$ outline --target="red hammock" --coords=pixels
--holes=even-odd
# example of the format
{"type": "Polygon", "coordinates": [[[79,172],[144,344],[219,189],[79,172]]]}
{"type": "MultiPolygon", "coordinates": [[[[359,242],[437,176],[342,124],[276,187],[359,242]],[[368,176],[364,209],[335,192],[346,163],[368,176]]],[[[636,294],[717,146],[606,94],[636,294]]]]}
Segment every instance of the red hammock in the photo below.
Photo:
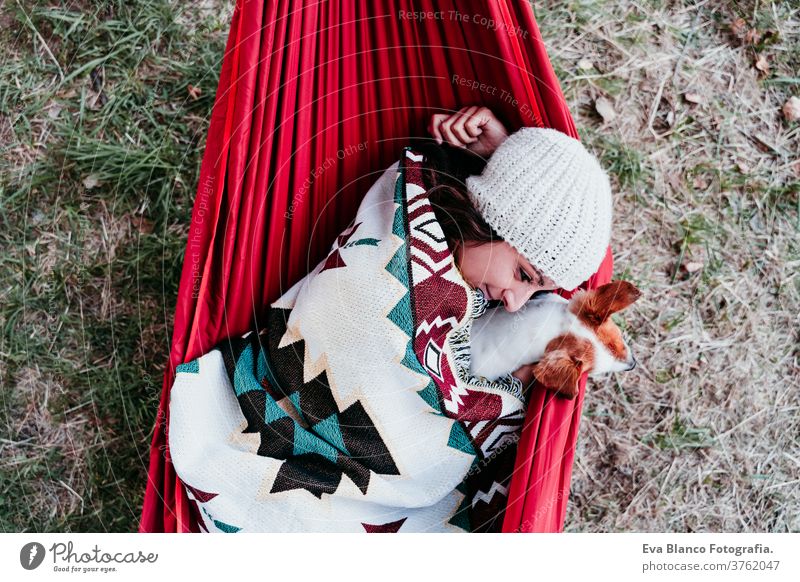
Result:
{"type": "MultiPolygon", "coordinates": [[[[260,323],[265,308],[323,259],[333,238],[350,222],[364,193],[413,136],[424,136],[431,113],[456,110],[465,105],[483,104],[494,110],[511,131],[523,126],[550,126],[577,138],[576,129],[551,66],[528,0],[437,0],[385,0],[377,3],[354,0],[273,0],[262,2],[238,0],[224,57],[188,237],[174,322],[173,340],[151,447],[149,474],[140,527],[141,532],[183,532],[198,531],[183,486],[174,472],[167,445],[168,404],[175,366],[205,353],[224,337],[239,334],[260,323]]],[[[561,531],[563,525],[586,377],[574,402],[560,399],[538,387],[532,395],[516,458],[502,531],[561,531]]],[[[587,283],[591,288],[609,281],[612,268],[610,250],[598,273],[587,283]]]]}

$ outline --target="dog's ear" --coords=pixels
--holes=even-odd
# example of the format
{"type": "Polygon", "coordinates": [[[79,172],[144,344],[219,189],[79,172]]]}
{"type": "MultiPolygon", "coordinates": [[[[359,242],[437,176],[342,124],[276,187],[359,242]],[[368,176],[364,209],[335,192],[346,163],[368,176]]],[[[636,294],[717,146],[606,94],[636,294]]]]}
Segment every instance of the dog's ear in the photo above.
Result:
{"type": "Polygon", "coordinates": [[[533,368],[534,375],[539,382],[567,398],[572,399],[578,394],[578,382],[583,371],[590,369],[593,365],[593,348],[588,340],[568,334],[557,337],[549,342],[543,357],[533,368]]]}
{"type": "Polygon", "coordinates": [[[620,311],[633,303],[640,297],[641,293],[635,286],[626,281],[613,281],[594,290],[588,291],[581,291],[575,294],[570,302],[569,310],[573,313],[589,327],[599,327],[614,313],[620,311]]]}

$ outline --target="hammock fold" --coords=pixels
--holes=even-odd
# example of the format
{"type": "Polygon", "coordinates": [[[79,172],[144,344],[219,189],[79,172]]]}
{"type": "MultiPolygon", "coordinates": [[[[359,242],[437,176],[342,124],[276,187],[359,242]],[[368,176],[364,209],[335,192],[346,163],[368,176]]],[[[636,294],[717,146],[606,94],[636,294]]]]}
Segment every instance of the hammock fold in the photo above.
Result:
{"type": "MultiPolygon", "coordinates": [[[[473,104],[487,105],[513,131],[522,126],[549,126],[577,138],[577,131],[548,58],[528,0],[387,0],[378,4],[348,0],[272,0],[265,2],[237,0],[223,61],[193,209],[174,320],[173,336],[151,448],[148,479],[139,531],[144,532],[198,532],[186,493],[172,466],[167,441],[169,393],[177,365],[201,356],[223,339],[263,325],[268,305],[309,272],[327,253],[331,243],[354,216],[361,198],[412,137],[426,136],[429,116],[473,104]]],[[[586,378],[584,374],[579,395],[574,401],[561,400],[538,386],[532,394],[517,452],[502,531],[560,531],[563,527],[586,378]]],[[[612,266],[610,248],[599,270],[586,285],[592,288],[610,281],[612,266]]]]}

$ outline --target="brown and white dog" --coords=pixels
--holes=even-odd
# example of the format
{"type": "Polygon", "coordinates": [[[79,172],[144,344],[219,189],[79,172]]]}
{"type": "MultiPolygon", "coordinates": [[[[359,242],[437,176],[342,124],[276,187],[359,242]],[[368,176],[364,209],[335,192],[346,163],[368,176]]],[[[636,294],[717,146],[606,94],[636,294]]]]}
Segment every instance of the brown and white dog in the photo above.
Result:
{"type": "Polygon", "coordinates": [[[620,330],[610,316],[632,304],[640,295],[640,291],[630,283],[623,281],[613,281],[594,290],[576,292],[569,301],[554,293],[550,293],[534,298],[516,312],[508,312],[503,309],[493,309],[473,321],[470,343],[472,373],[492,380],[516,370],[524,365],[536,363],[532,371],[538,381],[568,398],[574,398],[578,392],[578,381],[583,371],[593,376],[610,372],[632,370],[637,363],[620,330]]]}

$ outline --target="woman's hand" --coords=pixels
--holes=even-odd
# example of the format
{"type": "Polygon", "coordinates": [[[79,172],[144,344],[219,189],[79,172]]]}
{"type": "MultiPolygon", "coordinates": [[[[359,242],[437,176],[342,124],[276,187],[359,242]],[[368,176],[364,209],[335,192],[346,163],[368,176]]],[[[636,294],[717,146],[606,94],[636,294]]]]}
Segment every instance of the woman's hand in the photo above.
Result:
{"type": "Polygon", "coordinates": [[[432,115],[428,130],[440,145],[444,140],[453,146],[465,148],[485,158],[489,157],[508,136],[507,130],[490,109],[480,106],[467,106],[452,114],[441,113],[432,115]]]}

